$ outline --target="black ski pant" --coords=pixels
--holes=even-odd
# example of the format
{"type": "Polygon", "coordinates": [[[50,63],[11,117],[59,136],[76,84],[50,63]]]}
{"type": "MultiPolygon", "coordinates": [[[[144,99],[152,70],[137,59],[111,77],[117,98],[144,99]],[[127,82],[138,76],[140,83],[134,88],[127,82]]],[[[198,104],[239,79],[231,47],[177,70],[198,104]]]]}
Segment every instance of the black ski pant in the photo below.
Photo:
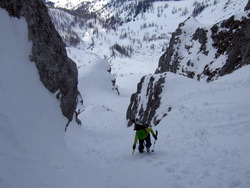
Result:
{"type": "Polygon", "coordinates": [[[148,150],[149,147],[150,149],[151,144],[152,146],[151,141],[150,134],[148,134],[148,135],[145,139],[141,140],[139,138],[139,152],[141,152],[142,153],[144,149],[144,144],[148,150]]]}

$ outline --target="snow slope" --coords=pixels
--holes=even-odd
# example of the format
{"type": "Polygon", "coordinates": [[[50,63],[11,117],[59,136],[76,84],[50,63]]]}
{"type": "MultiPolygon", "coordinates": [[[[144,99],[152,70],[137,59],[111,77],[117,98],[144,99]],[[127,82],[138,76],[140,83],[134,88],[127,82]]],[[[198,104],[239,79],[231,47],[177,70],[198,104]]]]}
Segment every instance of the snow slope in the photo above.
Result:
{"type": "Polygon", "coordinates": [[[62,114],[58,102],[54,96],[44,87],[39,79],[38,72],[34,63],[29,61],[29,55],[31,52],[31,43],[28,39],[28,33],[26,21],[22,18],[20,19],[9,17],[8,13],[4,10],[0,8],[0,104],[0,169],[0,188],[18,188],[51,187],[55,188],[64,186],[67,187],[79,187],[79,181],[75,183],[70,174],[75,167],[72,166],[71,158],[68,154],[64,139],[64,130],[67,120],[62,114]]]}
{"type": "Polygon", "coordinates": [[[207,84],[176,75],[168,73],[164,96],[167,103],[162,105],[160,110],[164,111],[166,106],[172,105],[172,111],[154,129],[159,131],[159,136],[155,146],[155,153],[140,154],[136,151],[132,156],[132,147],[134,135],[133,128],[126,128],[125,112],[128,106],[131,94],[136,91],[136,84],[143,75],[154,71],[156,66],[144,61],[151,58],[146,52],[143,58],[124,59],[118,58],[112,63],[113,71],[116,77],[120,95],[113,89],[111,83],[112,77],[107,71],[108,66],[106,61],[100,59],[104,55],[94,50],[84,51],[80,48],[69,48],[68,52],[78,64],[79,70],[79,89],[84,99],[84,105],[77,107],[83,111],[80,116],[83,124],[81,127],[71,123],[65,135],[64,128],[67,121],[62,115],[56,98],[46,90],[39,80],[35,66],[29,59],[31,45],[27,37],[27,26],[24,19],[10,18],[6,12],[0,9],[0,142],[0,187],[7,188],[38,188],[43,187],[54,188],[71,187],[75,188],[88,187],[149,188],[153,187],[194,188],[234,187],[245,188],[250,187],[250,149],[248,145],[250,138],[250,67],[247,66],[214,82],[207,84]]]}
{"type": "MultiPolygon", "coordinates": [[[[110,89],[110,96],[105,89],[105,95],[102,95],[103,88],[89,86],[86,80],[88,76],[81,71],[89,72],[87,63],[91,63],[91,58],[101,58],[103,53],[106,49],[102,44],[98,50],[98,45],[88,52],[69,48],[69,55],[77,60],[80,70],[79,89],[85,97],[85,105],[79,108],[85,109],[80,116],[84,123],[81,128],[71,126],[66,135],[66,142],[70,151],[76,159],[87,161],[92,168],[85,170],[91,173],[85,175],[87,184],[94,187],[133,187],[137,188],[158,187],[183,187],[187,188],[214,187],[240,187],[245,188],[250,186],[250,173],[249,169],[250,161],[250,150],[247,145],[250,137],[249,98],[248,94],[250,90],[249,66],[210,84],[199,82],[167,72],[167,81],[165,87],[164,99],[160,109],[163,113],[172,105],[172,110],[155,129],[159,130],[159,139],[156,144],[155,153],[143,154],[136,153],[132,156],[132,146],[134,134],[133,128],[126,128],[125,115],[131,93],[136,92],[136,84],[143,75],[153,72],[155,65],[148,63],[152,58],[145,48],[141,48],[142,54],[131,58],[117,58],[111,62],[112,71],[116,76],[117,82],[121,95],[116,97],[110,89]],[[95,181],[91,177],[95,174],[95,181]]],[[[115,36],[105,35],[111,41],[119,41],[115,36]]],[[[221,10],[226,2],[221,0],[219,6],[221,10]]],[[[129,25],[132,31],[140,25],[129,25]]],[[[207,19],[203,21],[204,25],[211,20],[207,19]]],[[[212,17],[213,22],[218,18],[212,17]]],[[[203,19],[199,16],[198,21],[203,19]]]]}
{"type": "MultiPolygon", "coordinates": [[[[83,121],[83,127],[71,126],[66,135],[66,142],[70,152],[77,159],[88,163],[90,168],[82,167],[88,172],[84,175],[86,185],[96,187],[133,187],[138,188],[149,187],[202,187],[206,188],[213,187],[249,187],[250,163],[250,150],[248,146],[250,135],[250,117],[249,104],[250,79],[249,75],[250,67],[249,66],[210,84],[200,82],[167,72],[167,79],[164,96],[167,103],[163,102],[161,110],[165,113],[165,105],[172,105],[172,111],[160,123],[154,130],[159,130],[159,138],[155,146],[155,153],[139,154],[137,150],[132,156],[132,148],[134,133],[133,128],[125,128],[125,112],[129,96],[121,92],[121,96],[117,97],[110,91],[110,95],[102,95],[103,88],[96,87],[92,90],[89,85],[80,84],[80,90],[84,93],[92,93],[90,105],[89,98],[85,98],[86,103],[81,117],[83,121]],[[95,96],[94,93],[101,93],[95,96]]],[[[132,83],[127,81],[123,86],[129,90],[132,83]]],[[[86,83],[83,76],[79,82],[86,83]]]]}

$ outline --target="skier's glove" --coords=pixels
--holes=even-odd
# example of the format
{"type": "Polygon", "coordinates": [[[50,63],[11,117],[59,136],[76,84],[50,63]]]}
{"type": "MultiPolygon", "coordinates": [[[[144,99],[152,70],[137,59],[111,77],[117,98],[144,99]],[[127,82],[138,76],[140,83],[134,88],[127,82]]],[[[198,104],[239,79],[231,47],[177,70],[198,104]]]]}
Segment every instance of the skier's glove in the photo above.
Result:
{"type": "Polygon", "coordinates": [[[154,139],[157,140],[157,136],[155,135],[153,135],[154,139]]]}
{"type": "Polygon", "coordinates": [[[133,145],[133,150],[137,149],[136,148],[136,145],[133,145]]]}

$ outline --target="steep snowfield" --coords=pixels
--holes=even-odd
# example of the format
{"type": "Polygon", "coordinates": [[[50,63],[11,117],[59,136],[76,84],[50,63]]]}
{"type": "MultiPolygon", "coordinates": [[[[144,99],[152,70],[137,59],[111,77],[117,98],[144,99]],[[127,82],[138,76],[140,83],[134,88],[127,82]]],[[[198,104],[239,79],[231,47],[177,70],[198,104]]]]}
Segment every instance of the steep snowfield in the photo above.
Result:
{"type": "MultiPolygon", "coordinates": [[[[209,25],[211,25],[221,21],[227,19],[233,15],[244,11],[245,5],[246,7],[247,1],[245,0],[217,0],[217,4],[216,4],[213,6],[208,6],[201,14],[197,16],[197,20],[198,20],[202,23],[209,25]],[[209,14],[209,18],[208,16],[209,14]]],[[[213,3],[211,2],[214,2],[210,0],[210,4],[212,5],[213,3]]]]}
{"type": "Polygon", "coordinates": [[[205,84],[199,83],[187,84],[185,80],[177,82],[180,88],[176,89],[176,81],[170,82],[167,87],[166,92],[166,97],[169,104],[173,106],[173,110],[170,114],[161,124],[169,127],[165,130],[169,138],[164,141],[166,145],[168,153],[175,160],[167,160],[167,171],[172,182],[168,185],[173,185],[176,180],[176,172],[185,183],[180,183],[182,188],[188,182],[194,184],[194,187],[249,187],[249,162],[250,150],[248,146],[250,129],[249,108],[249,94],[250,79],[247,75],[250,67],[248,66],[211,84],[205,84]]]}
{"type": "Polygon", "coordinates": [[[66,187],[79,187],[80,184],[74,182],[71,175],[73,167],[71,162],[71,158],[68,154],[64,139],[64,130],[67,120],[62,114],[56,97],[49,93],[39,80],[38,72],[34,63],[29,61],[29,55],[31,52],[31,43],[28,39],[28,34],[27,25],[24,19],[11,18],[5,10],[0,9],[0,103],[0,188],[22,188],[49,187],[53,188],[65,186],[66,187]]]}
{"type": "MultiPolygon", "coordinates": [[[[125,115],[131,93],[136,92],[136,84],[142,75],[152,73],[156,64],[145,46],[141,47],[141,52],[130,58],[117,58],[111,61],[112,72],[116,77],[121,96],[116,96],[111,89],[109,95],[107,89],[100,87],[89,86],[88,75],[83,74],[94,70],[88,70],[93,58],[101,58],[107,51],[105,43],[100,40],[101,45],[97,45],[90,50],[83,52],[79,49],[68,48],[69,55],[78,63],[80,76],[79,83],[79,88],[85,98],[85,105],[79,108],[85,109],[80,116],[83,121],[82,128],[71,126],[66,135],[66,142],[70,152],[79,160],[86,162],[85,168],[88,173],[84,175],[86,185],[94,187],[134,187],[138,188],[153,187],[183,187],[187,188],[214,187],[240,187],[244,188],[250,186],[250,159],[250,150],[247,145],[250,137],[249,98],[250,85],[249,66],[210,84],[199,82],[183,77],[169,73],[165,87],[164,102],[160,109],[163,113],[172,105],[172,110],[155,129],[159,130],[159,139],[155,146],[155,153],[143,154],[136,153],[132,156],[132,146],[134,135],[133,128],[126,128],[125,115]]],[[[139,21],[121,27],[118,32],[127,27],[132,31],[143,37],[138,28],[144,23],[139,21]]],[[[126,41],[121,41],[114,34],[108,34],[104,37],[111,43],[118,41],[126,45],[126,41]]],[[[211,17],[212,21],[199,15],[196,19],[204,24],[213,23],[220,18],[211,17]]],[[[96,78],[92,77],[93,83],[107,85],[110,81],[106,79],[96,82],[96,78]]],[[[218,6],[222,9],[227,1],[219,1],[218,6]]],[[[241,11],[244,7],[237,6],[241,11]]],[[[173,31],[175,26],[173,28],[166,31],[173,31]]],[[[226,17],[221,16],[221,20],[226,17]]]]}
{"type": "MultiPolygon", "coordinates": [[[[39,80],[37,71],[34,63],[29,61],[31,45],[27,38],[27,26],[24,19],[10,18],[6,12],[0,9],[0,142],[0,188],[38,188],[42,187],[51,188],[80,188],[84,187],[123,188],[149,188],[153,187],[194,188],[235,188],[245,188],[250,187],[250,149],[248,145],[250,141],[250,67],[247,66],[210,84],[199,82],[183,77],[169,73],[165,87],[164,102],[160,110],[164,113],[170,104],[173,110],[153,129],[159,131],[159,136],[155,146],[155,153],[140,154],[136,151],[132,156],[132,147],[134,135],[133,127],[127,129],[125,117],[131,94],[136,91],[136,84],[143,75],[154,72],[157,63],[148,62],[152,58],[145,50],[142,56],[131,58],[118,58],[110,63],[116,77],[120,95],[113,89],[111,84],[112,76],[107,72],[108,66],[107,62],[101,59],[107,50],[107,45],[85,51],[80,48],[68,48],[68,54],[77,62],[79,69],[79,89],[84,99],[84,104],[77,107],[83,111],[80,116],[83,124],[81,127],[71,123],[65,135],[64,130],[66,119],[61,114],[58,102],[55,97],[46,90],[39,80]]],[[[118,39],[109,35],[109,40],[114,41],[118,39]]]]}
{"type": "MultiPolygon", "coordinates": [[[[159,138],[155,146],[155,153],[140,154],[136,151],[132,156],[132,147],[134,135],[133,128],[126,128],[125,111],[128,104],[129,95],[122,92],[118,98],[111,89],[107,95],[108,90],[101,87],[89,86],[83,75],[80,80],[80,89],[85,97],[85,103],[84,110],[81,116],[83,123],[82,127],[70,126],[66,136],[66,142],[70,152],[78,160],[82,160],[83,168],[87,171],[83,176],[86,185],[93,187],[174,187],[205,187],[240,187],[244,188],[250,186],[250,160],[250,150],[248,146],[250,135],[250,99],[249,95],[250,87],[249,66],[208,85],[207,84],[169,73],[167,73],[167,81],[165,85],[164,103],[161,109],[164,114],[169,106],[173,106],[171,111],[154,130],[159,130],[159,138]],[[94,93],[87,97],[84,93],[94,93]]],[[[123,82],[123,90],[131,90],[132,82],[123,82]]],[[[109,83],[108,79],[99,82],[92,77],[96,85],[109,83]]]]}

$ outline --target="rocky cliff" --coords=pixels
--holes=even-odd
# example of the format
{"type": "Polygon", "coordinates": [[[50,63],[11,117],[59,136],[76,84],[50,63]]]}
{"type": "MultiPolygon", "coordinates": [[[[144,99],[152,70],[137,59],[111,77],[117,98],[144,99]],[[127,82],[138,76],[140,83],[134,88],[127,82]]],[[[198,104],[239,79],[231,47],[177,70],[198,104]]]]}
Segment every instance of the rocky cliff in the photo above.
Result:
{"type": "Polygon", "coordinates": [[[65,46],[61,38],[55,29],[48,14],[48,10],[41,0],[0,0],[0,7],[8,11],[9,15],[20,18],[20,17],[24,17],[26,19],[28,26],[28,37],[32,42],[32,54],[30,54],[30,60],[35,62],[37,68],[40,76],[40,79],[44,85],[49,91],[53,93],[57,92],[58,99],[60,99],[60,104],[63,115],[67,117],[70,122],[73,118],[73,115],[75,111],[77,103],[78,90],[77,86],[78,82],[78,74],[76,65],[71,59],[67,57],[65,46]]]}
{"type": "Polygon", "coordinates": [[[165,82],[166,74],[160,74],[156,75],[152,75],[144,76],[138,84],[137,87],[137,92],[132,95],[131,97],[131,101],[127,112],[128,126],[132,126],[132,120],[137,118],[142,122],[149,125],[157,125],[160,121],[161,118],[167,115],[167,113],[160,116],[160,117],[156,116],[156,111],[159,107],[161,104],[161,98],[160,94],[162,93],[165,82]]]}
{"type": "Polygon", "coordinates": [[[249,0],[244,10],[246,10],[244,11],[250,10],[250,0],[249,0]]]}
{"type": "Polygon", "coordinates": [[[246,14],[235,15],[224,21],[208,27],[201,24],[196,21],[195,18],[190,18],[183,23],[180,24],[178,28],[173,34],[168,48],[164,54],[161,57],[159,61],[159,66],[155,73],[160,73],[169,71],[175,73],[199,80],[204,79],[209,82],[221,76],[232,73],[235,70],[247,64],[250,64],[250,56],[249,52],[250,48],[250,14],[246,14]]]}
{"type": "Polygon", "coordinates": [[[185,22],[181,23],[173,34],[168,47],[165,53],[160,58],[158,67],[154,75],[143,77],[137,87],[137,92],[133,94],[127,112],[128,127],[132,125],[131,120],[138,117],[140,121],[153,125],[157,125],[161,120],[164,117],[171,111],[171,106],[167,106],[168,101],[162,99],[165,91],[164,86],[168,83],[166,72],[171,72],[198,80],[203,80],[210,82],[224,75],[229,74],[243,66],[250,64],[250,13],[246,11],[244,13],[233,16],[226,20],[211,26],[206,26],[201,24],[193,17],[188,18],[185,22]],[[165,114],[158,114],[156,110],[164,104],[165,114]]]}

